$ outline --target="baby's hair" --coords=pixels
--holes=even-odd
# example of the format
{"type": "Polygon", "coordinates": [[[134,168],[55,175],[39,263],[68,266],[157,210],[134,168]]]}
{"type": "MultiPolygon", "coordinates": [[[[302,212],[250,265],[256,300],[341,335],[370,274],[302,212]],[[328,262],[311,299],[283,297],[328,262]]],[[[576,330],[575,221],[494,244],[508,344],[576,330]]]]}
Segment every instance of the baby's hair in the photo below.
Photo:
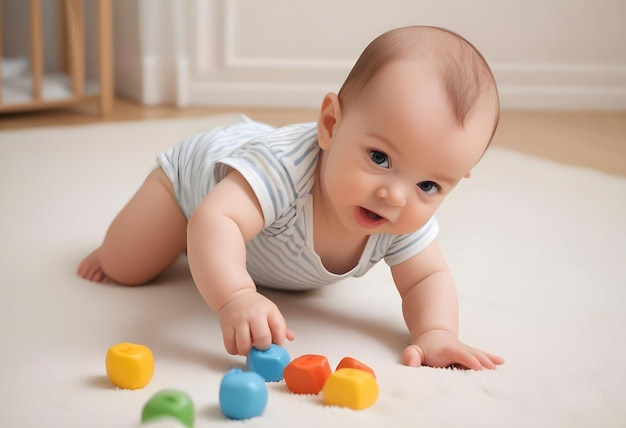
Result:
{"type": "Polygon", "coordinates": [[[496,84],[492,72],[482,54],[468,41],[454,32],[442,28],[422,26],[411,26],[391,30],[374,39],[365,49],[353,67],[338,94],[340,103],[344,107],[356,98],[367,85],[384,66],[392,61],[417,58],[431,54],[435,56],[440,68],[442,83],[458,124],[463,126],[472,109],[485,93],[493,93],[496,109],[496,125],[499,117],[499,104],[496,84]]]}

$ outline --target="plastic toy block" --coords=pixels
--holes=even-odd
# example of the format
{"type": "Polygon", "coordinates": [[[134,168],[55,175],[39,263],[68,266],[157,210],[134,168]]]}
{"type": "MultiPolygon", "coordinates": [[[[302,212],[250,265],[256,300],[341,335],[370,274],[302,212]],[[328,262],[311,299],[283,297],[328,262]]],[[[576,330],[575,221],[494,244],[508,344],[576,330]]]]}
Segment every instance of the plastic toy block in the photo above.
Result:
{"type": "Polygon", "coordinates": [[[336,370],[343,368],[352,368],[366,371],[370,373],[375,377],[376,377],[374,370],[365,364],[358,360],[354,358],[350,357],[344,357],[340,362],[336,368],[336,370]]]}
{"type": "Polygon", "coordinates": [[[359,369],[349,368],[342,368],[331,374],[322,389],[324,404],[350,408],[356,410],[361,410],[372,406],[378,398],[379,390],[376,380],[371,373],[359,369]]]}
{"type": "Polygon", "coordinates": [[[240,369],[236,368],[226,373],[222,379],[219,392],[219,400],[221,411],[227,418],[238,420],[251,418],[261,415],[265,408],[268,400],[268,393],[264,378],[256,372],[245,372],[240,369]]]}
{"type": "Polygon", "coordinates": [[[263,351],[253,348],[252,348],[247,357],[246,362],[247,370],[255,372],[262,376],[267,382],[277,382],[282,380],[284,368],[290,363],[290,356],[284,348],[273,343],[267,350],[263,351]]]}
{"type": "Polygon", "coordinates": [[[105,362],[107,375],[111,382],[118,387],[132,390],[142,388],[150,382],[154,372],[154,359],[152,351],[146,346],[130,343],[123,342],[110,347],[107,353],[105,362]]]}
{"type": "Polygon", "coordinates": [[[190,397],[184,392],[171,389],[160,391],[153,395],[145,405],[142,412],[141,419],[142,423],[144,423],[166,418],[172,418],[177,420],[185,426],[189,428],[193,428],[195,416],[194,406],[190,397]]]}
{"type": "Polygon", "coordinates": [[[319,355],[307,354],[296,358],[287,365],[284,370],[284,377],[287,387],[293,392],[297,394],[318,394],[322,389],[327,379],[331,374],[331,370],[327,357],[319,355]]]}

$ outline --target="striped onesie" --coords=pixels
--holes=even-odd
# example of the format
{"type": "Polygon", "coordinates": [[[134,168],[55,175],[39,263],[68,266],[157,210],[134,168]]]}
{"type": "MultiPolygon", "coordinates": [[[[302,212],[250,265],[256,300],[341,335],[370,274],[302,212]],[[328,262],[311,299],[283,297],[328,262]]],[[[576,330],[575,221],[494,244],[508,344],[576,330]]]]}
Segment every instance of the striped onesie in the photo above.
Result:
{"type": "Polygon", "coordinates": [[[188,139],[158,156],[158,163],[171,181],[178,203],[187,219],[209,191],[232,169],[237,170],[249,183],[261,206],[265,222],[264,230],[246,244],[247,270],[257,285],[288,290],[302,290],[318,288],[352,276],[361,276],[382,259],[390,266],[403,262],[426,248],[436,238],[438,226],[434,217],[418,231],[406,235],[371,234],[359,261],[352,270],[340,275],[327,271],[314,250],[313,237],[313,205],[312,191],[317,163],[320,154],[315,123],[298,124],[276,129],[243,117],[242,121],[234,125],[209,130],[188,139]]]}

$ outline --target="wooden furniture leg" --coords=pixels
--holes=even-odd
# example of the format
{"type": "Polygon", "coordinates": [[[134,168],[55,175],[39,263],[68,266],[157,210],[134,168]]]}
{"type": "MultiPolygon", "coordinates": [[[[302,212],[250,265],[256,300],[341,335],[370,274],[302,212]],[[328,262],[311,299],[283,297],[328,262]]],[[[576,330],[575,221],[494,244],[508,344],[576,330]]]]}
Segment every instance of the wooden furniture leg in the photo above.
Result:
{"type": "MultiPolygon", "coordinates": [[[[0,105],[2,105],[2,98],[3,82],[1,77],[2,75],[2,64],[3,44],[2,32],[2,28],[0,28],[0,105]]],[[[0,0],[0,24],[2,21],[2,0],[0,0]]]]}
{"type": "Polygon", "coordinates": [[[68,73],[72,82],[72,89],[73,95],[77,100],[83,96],[85,75],[85,44],[84,13],[83,0],[65,0],[64,4],[65,16],[65,20],[68,38],[67,42],[69,51],[68,60],[68,73]]]}
{"type": "Polygon", "coordinates": [[[31,57],[33,100],[34,103],[42,103],[43,62],[43,37],[42,30],[43,26],[42,21],[42,15],[41,0],[30,0],[30,33],[31,57]]]}
{"type": "Polygon", "coordinates": [[[101,116],[105,116],[111,113],[113,106],[114,91],[113,74],[113,45],[112,22],[112,5],[111,0],[99,0],[98,9],[99,58],[100,78],[100,89],[99,108],[101,116]]]}

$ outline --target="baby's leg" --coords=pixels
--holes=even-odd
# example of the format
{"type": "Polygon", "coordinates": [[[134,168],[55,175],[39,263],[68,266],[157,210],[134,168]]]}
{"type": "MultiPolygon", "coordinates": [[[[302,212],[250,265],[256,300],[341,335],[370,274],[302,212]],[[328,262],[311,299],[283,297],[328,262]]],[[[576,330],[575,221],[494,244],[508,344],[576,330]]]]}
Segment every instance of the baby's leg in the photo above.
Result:
{"type": "Polygon", "coordinates": [[[186,232],[187,222],[176,201],[171,184],[163,171],[158,167],[147,178],[138,191],[114,220],[108,230],[102,245],[82,261],[78,269],[78,274],[85,279],[97,282],[110,280],[125,285],[138,285],[147,283],[171,265],[186,249],[186,232]]]}

